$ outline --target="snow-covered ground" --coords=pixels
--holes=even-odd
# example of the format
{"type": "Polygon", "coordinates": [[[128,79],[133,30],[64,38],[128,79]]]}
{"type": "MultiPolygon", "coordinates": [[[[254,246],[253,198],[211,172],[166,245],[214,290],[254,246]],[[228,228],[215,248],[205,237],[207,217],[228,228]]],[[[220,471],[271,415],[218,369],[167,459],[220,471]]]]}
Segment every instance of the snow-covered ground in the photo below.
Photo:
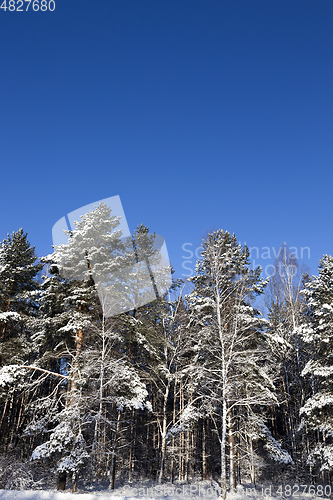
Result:
{"type": "MultiPolygon", "coordinates": [[[[66,492],[60,492],[40,490],[35,491],[31,490],[26,491],[4,490],[0,490],[0,499],[3,500],[75,500],[95,500],[110,500],[110,494],[104,493],[106,494],[90,494],[84,493],[82,494],[66,492]]],[[[116,497],[120,500],[125,497],[116,497]]]]}
{"type": "MultiPolygon", "coordinates": [[[[195,485],[172,485],[171,483],[160,486],[129,487],[129,486],[120,487],[114,491],[104,490],[87,493],[82,491],[75,493],[71,493],[70,491],[62,492],[47,490],[28,490],[24,491],[4,490],[0,490],[0,500],[142,500],[219,500],[219,492],[216,485],[199,484],[195,485]]],[[[238,487],[238,492],[233,494],[229,493],[227,497],[228,500],[280,500],[284,499],[303,500],[315,500],[333,498],[327,487],[326,495],[321,493],[321,489],[316,489],[314,493],[303,493],[295,488],[291,487],[291,489],[283,487],[282,496],[278,486],[266,486],[254,488],[249,485],[245,485],[242,487],[238,487]]]]}

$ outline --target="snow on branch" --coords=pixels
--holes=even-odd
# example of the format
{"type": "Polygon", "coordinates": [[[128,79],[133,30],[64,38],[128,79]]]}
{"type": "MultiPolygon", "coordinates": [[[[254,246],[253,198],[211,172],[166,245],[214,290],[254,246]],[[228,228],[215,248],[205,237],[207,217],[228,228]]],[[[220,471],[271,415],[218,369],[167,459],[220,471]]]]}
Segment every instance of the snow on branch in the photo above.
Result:
{"type": "Polygon", "coordinates": [[[12,311],[8,312],[0,313],[0,322],[4,323],[8,323],[11,321],[20,321],[21,317],[20,316],[17,312],[13,312],[12,311]]]}
{"type": "Polygon", "coordinates": [[[21,365],[20,368],[36,370],[53,376],[65,379],[69,379],[69,376],[64,375],[54,372],[40,368],[35,366],[31,366],[21,365]]]}
{"type": "Polygon", "coordinates": [[[294,461],[288,452],[284,450],[273,436],[267,426],[261,421],[252,417],[249,422],[251,430],[250,434],[253,440],[262,440],[264,443],[263,448],[267,451],[269,458],[281,464],[289,464],[293,465],[294,461]]]}
{"type": "Polygon", "coordinates": [[[201,412],[197,408],[190,404],[187,408],[185,408],[181,415],[178,423],[174,424],[167,434],[166,438],[168,439],[173,436],[175,436],[182,432],[190,430],[197,421],[197,420],[203,416],[201,412]]]}
{"type": "Polygon", "coordinates": [[[57,377],[65,379],[69,379],[68,376],[53,372],[36,366],[24,365],[9,365],[1,368],[0,371],[0,386],[4,387],[7,384],[13,384],[22,373],[22,370],[30,369],[31,370],[36,370],[43,373],[57,377]]]}
{"type": "Polygon", "coordinates": [[[18,375],[18,365],[8,365],[10,366],[5,366],[1,368],[0,373],[0,387],[4,387],[8,384],[9,384],[13,383],[16,379],[18,375]]]}
{"type": "Polygon", "coordinates": [[[317,410],[321,410],[324,407],[333,404],[333,395],[328,393],[319,393],[310,398],[300,410],[300,415],[310,415],[313,411],[317,410]]]}

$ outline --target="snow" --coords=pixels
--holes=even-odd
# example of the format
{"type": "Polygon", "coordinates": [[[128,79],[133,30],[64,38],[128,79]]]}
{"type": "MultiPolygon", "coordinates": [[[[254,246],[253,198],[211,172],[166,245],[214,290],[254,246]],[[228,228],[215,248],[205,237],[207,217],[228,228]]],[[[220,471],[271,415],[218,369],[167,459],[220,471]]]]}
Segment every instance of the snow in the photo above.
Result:
{"type": "MultiPolygon", "coordinates": [[[[110,493],[105,492],[105,494],[89,494],[85,493],[81,494],[75,494],[67,492],[44,491],[38,490],[40,491],[22,491],[0,490],[0,500],[73,500],[77,500],[79,495],[80,500],[110,500],[110,493]]],[[[116,500],[121,500],[125,497],[118,496],[113,498],[116,500]]]]}
{"type": "Polygon", "coordinates": [[[19,321],[21,319],[20,315],[16,312],[9,311],[9,312],[0,313],[0,321],[6,323],[7,323],[11,320],[15,321],[19,321]]]}
{"type": "Polygon", "coordinates": [[[313,411],[317,409],[321,409],[326,406],[328,405],[332,405],[333,403],[333,395],[328,393],[318,393],[307,401],[304,406],[300,409],[300,415],[310,415],[313,411]]]}
{"type": "MultiPolygon", "coordinates": [[[[160,499],[167,500],[219,500],[219,489],[214,485],[207,485],[208,481],[200,484],[186,485],[168,484],[152,487],[142,486],[132,487],[126,486],[113,491],[107,490],[90,493],[77,493],[40,490],[14,491],[16,490],[0,490],[0,500],[109,500],[138,500],[143,498],[146,500],[156,500],[160,499]]],[[[279,485],[266,485],[254,487],[254,485],[245,485],[237,487],[237,493],[227,493],[227,500],[281,500],[288,497],[279,495],[278,492],[279,485]]],[[[306,493],[297,495],[298,500],[316,500],[328,497],[306,493]]]]}
{"type": "Polygon", "coordinates": [[[10,384],[14,382],[16,378],[18,373],[19,367],[18,365],[9,365],[2,367],[0,370],[0,387],[3,387],[7,385],[5,384],[10,384]]]}
{"type": "Polygon", "coordinates": [[[168,440],[171,436],[175,436],[180,433],[191,429],[194,423],[202,416],[202,412],[200,412],[197,408],[192,405],[187,406],[184,410],[180,416],[180,423],[174,424],[168,433],[166,437],[168,440]]]}

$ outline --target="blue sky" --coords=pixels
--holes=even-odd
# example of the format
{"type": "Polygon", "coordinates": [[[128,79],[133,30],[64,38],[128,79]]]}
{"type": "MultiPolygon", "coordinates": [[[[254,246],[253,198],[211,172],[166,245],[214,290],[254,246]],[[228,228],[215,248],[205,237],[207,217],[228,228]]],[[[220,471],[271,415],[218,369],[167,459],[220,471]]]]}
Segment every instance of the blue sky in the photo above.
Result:
{"type": "Polygon", "coordinates": [[[235,233],[240,242],[259,249],[260,256],[269,247],[272,259],[258,259],[265,266],[273,260],[273,249],[285,241],[301,253],[301,247],[310,247],[304,260],[315,274],[318,260],[323,254],[333,252],[332,214],[333,156],[333,4],[331,0],[100,0],[55,0],[55,12],[12,12],[0,10],[0,164],[1,168],[0,239],[23,226],[39,256],[52,252],[52,225],[64,215],[84,205],[119,194],[131,231],[141,222],[166,238],[171,261],[178,275],[189,273],[181,266],[190,254],[181,247],[196,250],[207,231],[222,228],[235,233]]]}

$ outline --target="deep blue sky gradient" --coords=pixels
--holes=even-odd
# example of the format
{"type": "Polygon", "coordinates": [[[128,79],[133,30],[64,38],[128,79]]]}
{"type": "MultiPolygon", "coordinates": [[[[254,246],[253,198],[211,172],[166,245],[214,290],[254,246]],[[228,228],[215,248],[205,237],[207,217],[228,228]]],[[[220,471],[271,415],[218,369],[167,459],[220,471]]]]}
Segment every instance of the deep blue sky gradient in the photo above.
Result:
{"type": "MultiPolygon", "coordinates": [[[[209,230],[221,228],[234,232],[239,240],[251,246],[277,248],[284,240],[292,247],[310,247],[311,258],[304,261],[315,274],[318,259],[325,253],[333,253],[332,206],[333,169],[333,0],[56,0],[55,12],[0,12],[0,164],[1,170],[0,239],[23,226],[39,256],[52,252],[52,225],[64,215],[86,204],[115,195],[120,195],[131,231],[141,222],[165,237],[172,263],[179,275],[183,274],[182,262],[190,255],[181,248],[184,243],[192,243],[194,250],[209,230]]],[[[260,260],[265,266],[272,261],[260,260]]]]}

